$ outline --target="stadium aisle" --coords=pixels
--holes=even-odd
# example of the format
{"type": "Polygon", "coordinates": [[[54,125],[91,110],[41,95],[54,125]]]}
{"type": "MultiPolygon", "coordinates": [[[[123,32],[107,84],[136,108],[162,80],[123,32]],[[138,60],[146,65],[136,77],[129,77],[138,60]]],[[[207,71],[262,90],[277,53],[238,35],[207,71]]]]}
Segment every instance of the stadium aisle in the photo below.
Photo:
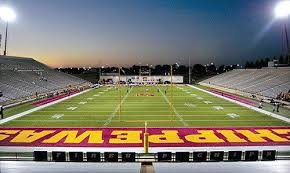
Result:
{"type": "Polygon", "coordinates": [[[43,162],[21,161],[1,161],[0,164],[0,173],[55,173],[79,173],[83,172],[90,173],[139,173],[140,171],[141,163],[87,163],[65,162],[43,162]],[[69,172],[68,170],[67,168],[69,168],[69,172]]]}
{"type": "MultiPolygon", "coordinates": [[[[23,161],[25,162],[17,161],[0,161],[0,172],[3,173],[39,173],[37,172],[48,173],[54,172],[61,173],[67,173],[66,168],[70,168],[70,173],[77,173],[81,172],[92,173],[140,173],[141,163],[89,163],[57,162],[59,163],[51,162],[39,162],[23,161]]],[[[240,173],[260,173],[264,172],[271,173],[288,173],[290,169],[290,162],[287,160],[279,160],[277,161],[271,161],[249,162],[222,162],[182,163],[153,163],[155,173],[174,173],[178,172],[187,173],[209,173],[213,172],[218,173],[233,173],[231,172],[240,173]]]]}
{"type": "Polygon", "coordinates": [[[174,164],[170,163],[154,163],[155,173],[172,173],[181,172],[182,169],[182,173],[213,173],[211,172],[220,173],[289,173],[290,168],[290,164],[289,160],[280,160],[279,161],[275,161],[245,162],[218,162],[204,163],[206,162],[198,163],[178,163],[174,164]]]}

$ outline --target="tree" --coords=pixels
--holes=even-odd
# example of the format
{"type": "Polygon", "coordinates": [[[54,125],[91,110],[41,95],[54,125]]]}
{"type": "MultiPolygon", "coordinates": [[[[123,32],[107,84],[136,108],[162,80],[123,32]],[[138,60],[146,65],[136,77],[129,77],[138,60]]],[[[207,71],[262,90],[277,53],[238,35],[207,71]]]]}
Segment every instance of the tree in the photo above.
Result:
{"type": "Polygon", "coordinates": [[[283,56],[284,55],[280,55],[279,60],[278,59],[279,64],[286,64],[283,56]]]}
{"type": "Polygon", "coordinates": [[[203,76],[206,74],[206,69],[203,65],[199,64],[195,64],[193,67],[192,72],[194,73],[191,73],[195,76],[200,76],[198,77],[203,76]]]}
{"type": "Polygon", "coordinates": [[[218,72],[219,74],[223,73],[225,70],[225,65],[221,65],[220,67],[219,65],[218,72]]]}
{"type": "Polygon", "coordinates": [[[250,64],[250,62],[246,61],[245,67],[246,69],[251,67],[250,64]]]}

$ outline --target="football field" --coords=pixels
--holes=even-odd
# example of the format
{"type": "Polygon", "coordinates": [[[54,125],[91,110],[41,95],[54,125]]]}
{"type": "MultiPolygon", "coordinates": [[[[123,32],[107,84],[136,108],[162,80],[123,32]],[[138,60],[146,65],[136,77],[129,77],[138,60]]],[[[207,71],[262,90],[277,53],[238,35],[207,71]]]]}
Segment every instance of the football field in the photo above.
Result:
{"type": "Polygon", "coordinates": [[[3,124],[2,127],[143,127],[146,120],[149,127],[222,127],[245,126],[289,126],[289,124],[280,120],[273,118],[269,116],[239,105],[198,90],[185,85],[167,85],[151,86],[133,86],[135,87],[122,86],[120,90],[116,87],[112,86],[106,86],[86,92],[82,94],[53,105],[31,113],[22,117],[3,124]]]}

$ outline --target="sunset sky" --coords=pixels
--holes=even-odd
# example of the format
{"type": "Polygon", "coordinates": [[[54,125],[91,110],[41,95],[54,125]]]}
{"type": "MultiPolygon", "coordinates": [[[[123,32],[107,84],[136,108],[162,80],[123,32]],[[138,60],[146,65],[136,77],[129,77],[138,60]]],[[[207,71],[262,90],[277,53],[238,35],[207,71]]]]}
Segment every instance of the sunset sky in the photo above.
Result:
{"type": "MultiPolygon", "coordinates": [[[[246,60],[253,60],[257,58],[279,56],[282,52],[282,20],[275,19],[273,10],[277,0],[0,0],[0,6],[7,5],[13,8],[17,14],[17,20],[9,25],[8,55],[32,57],[53,67],[66,66],[98,66],[106,64],[113,65],[130,65],[135,63],[150,64],[168,64],[176,62],[185,63],[190,56],[192,63],[207,63],[226,64],[235,63],[244,64],[246,60]]],[[[0,31],[2,35],[1,53],[3,53],[4,41],[4,23],[0,20],[0,31]]]]}

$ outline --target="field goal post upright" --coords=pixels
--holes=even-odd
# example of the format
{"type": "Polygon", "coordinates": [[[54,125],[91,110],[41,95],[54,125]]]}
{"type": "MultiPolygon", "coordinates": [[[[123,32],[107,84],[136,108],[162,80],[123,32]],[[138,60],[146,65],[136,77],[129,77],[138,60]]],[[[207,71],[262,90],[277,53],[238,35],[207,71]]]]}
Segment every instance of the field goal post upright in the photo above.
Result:
{"type": "Polygon", "coordinates": [[[169,112],[171,112],[172,122],[174,120],[173,105],[173,77],[172,79],[173,71],[173,65],[169,66],[171,67],[170,70],[170,76],[171,74],[170,81],[170,95],[171,93],[170,98],[170,107],[171,111],[169,112]]]}
{"type": "Polygon", "coordinates": [[[144,126],[144,133],[143,140],[144,148],[144,152],[146,155],[149,151],[149,142],[148,137],[149,139],[149,134],[147,130],[147,121],[145,121],[144,126]]]}

